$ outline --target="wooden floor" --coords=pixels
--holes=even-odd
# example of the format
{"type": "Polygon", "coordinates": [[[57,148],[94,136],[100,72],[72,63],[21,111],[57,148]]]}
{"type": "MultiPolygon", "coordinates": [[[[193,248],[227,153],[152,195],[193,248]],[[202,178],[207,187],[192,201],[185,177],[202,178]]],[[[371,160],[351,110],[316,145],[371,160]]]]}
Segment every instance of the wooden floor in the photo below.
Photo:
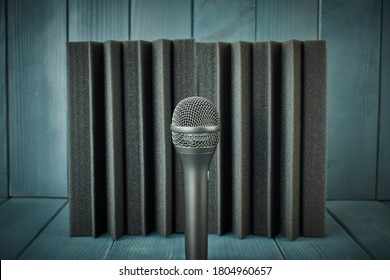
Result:
{"type": "MultiPolygon", "coordinates": [[[[156,233],[145,236],[125,236],[115,242],[107,234],[96,239],[88,237],[76,238],[69,238],[69,208],[67,199],[22,198],[6,199],[0,199],[0,259],[184,259],[184,236],[180,234],[174,234],[167,237],[163,237],[156,233]]],[[[323,238],[299,238],[294,241],[287,240],[284,236],[280,235],[273,239],[263,237],[249,236],[241,240],[232,234],[218,235],[209,235],[209,259],[390,259],[390,201],[328,201],[327,205],[328,211],[326,219],[327,229],[327,236],[323,238]]]]}

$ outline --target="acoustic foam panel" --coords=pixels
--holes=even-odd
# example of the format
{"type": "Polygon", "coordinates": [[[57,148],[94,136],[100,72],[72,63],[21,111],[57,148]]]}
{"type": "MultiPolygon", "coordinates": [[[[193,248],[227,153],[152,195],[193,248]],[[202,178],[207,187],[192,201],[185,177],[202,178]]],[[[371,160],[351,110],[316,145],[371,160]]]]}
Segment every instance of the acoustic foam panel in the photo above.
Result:
{"type": "Polygon", "coordinates": [[[151,62],[151,43],[143,41],[129,41],[123,43],[124,75],[124,99],[125,141],[126,168],[127,234],[148,234],[152,229],[154,211],[151,205],[153,205],[154,192],[152,188],[154,184],[153,157],[153,137],[152,133],[153,129],[152,120],[152,85],[151,62]]]}
{"type": "Polygon", "coordinates": [[[196,43],[197,73],[197,88],[199,96],[205,97],[212,101],[215,105],[220,116],[221,124],[220,140],[216,151],[210,166],[208,192],[209,197],[208,202],[208,222],[209,224],[208,229],[210,233],[224,234],[231,229],[229,221],[231,220],[231,197],[230,195],[231,191],[230,164],[231,160],[230,155],[230,145],[227,144],[231,137],[229,126],[230,122],[229,98],[228,94],[230,77],[229,72],[229,67],[230,45],[227,43],[196,43]]]}
{"type": "Polygon", "coordinates": [[[123,150],[122,97],[123,93],[122,86],[123,82],[122,79],[123,75],[122,70],[122,42],[108,41],[104,43],[104,61],[105,103],[105,125],[106,147],[107,205],[107,230],[113,239],[117,239],[125,233],[124,222],[124,215],[125,211],[124,204],[124,169],[123,150]]]}
{"type": "Polygon", "coordinates": [[[152,69],[153,78],[152,85],[153,99],[152,97],[153,107],[153,136],[156,141],[154,141],[154,156],[153,154],[155,173],[154,172],[155,182],[155,213],[156,231],[165,236],[169,235],[173,229],[173,220],[172,197],[173,193],[172,186],[173,181],[172,176],[172,147],[170,126],[172,109],[171,100],[172,81],[171,70],[171,62],[172,42],[167,40],[157,40],[152,43],[152,69]]]}
{"type": "MultiPolygon", "coordinates": [[[[196,56],[195,41],[191,39],[187,39],[183,40],[174,40],[173,43],[173,104],[171,113],[171,117],[174,109],[179,102],[186,97],[197,95],[196,82],[196,56]]],[[[184,180],[182,167],[179,155],[175,152],[174,161],[174,205],[175,213],[174,218],[175,232],[184,232],[184,180]]]]}
{"type": "Polygon", "coordinates": [[[300,185],[301,133],[301,68],[301,42],[293,40],[282,43],[281,84],[281,167],[280,171],[281,183],[281,232],[292,241],[300,235],[300,185]]]}
{"type": "Polygon", "coordinates": [[[281,46],[280,43],[272,42],[255,42],[253,45],[253,89],[252,106],[251,110],[252,114],[252,170],[252,189],[253,193],[252,198],[253,208],[252,212],[253,234],[272,237],[279,233],[279,226],[280,206],[279,202],[280,188],[279,172],[280,166],[280,63],[281,46]]]}
{"type": "Polygon", "coordinates": [[[231,77],[231,103],[232,149],[232,209],[232,231],[241,238],[247,236],[250,232],[250,212],[251,204],[250,173],[251,165],[250,158],[251,136],[250,132],[251,120],[251,112],[250,108],[252,87],[252,44],[247,42],[238,42],[232,43],[231,56],[231,63],[232,70],[231,77]]]}
{"type": "Polygon", "coordinates": [[[191,95],[200,95],[211,99],[220,113],[222,126],[220,143],[211,165],[209,188],[209,230],[221,234],[232,230],[241,238],[249,234],[273,236],[281,231],[291,240],[299,236],[323,236],[325,206],[326,102],[326,50],[324,41],[304,42],[292,41],[281,44],[273,42],[201,43],[195,44],[194,40],[157,40],[152,43],[139,41],[119,42],[93,43],[68,43],[69,137],[69,181],[71,212],[71,235],[97,236],[107,230],[115,240],[123,233],[142,234],[155,230],[164,235],[184,230],[183,182],[180,158],[173,156],[169,125],[174,107],[182,99],[191,95]],[[120,171],[124,185],[121,190],[120,171]],[[122,148],[122,172],[120,153],[122,148]]]}
{"type": "Polygon", "coordinates": [[[303,44],[303,76],[302,121],[302,167],[301,188],[301,232],[302,236],[320,237],[325,235],[326,193],[326,92],[326,48],[325,41],[305,41],[303,44]]]}
{"type": "Polygon", "coordinates": [[[68,150],[69,164],[68,168],[70,212],[70,236],[98,236],[106,231],[106,213],[105,162],[105,144],[104,121],[104,83],[103,54],[103,44],[90,42],[67,43],[68,104],[68,150]]]}

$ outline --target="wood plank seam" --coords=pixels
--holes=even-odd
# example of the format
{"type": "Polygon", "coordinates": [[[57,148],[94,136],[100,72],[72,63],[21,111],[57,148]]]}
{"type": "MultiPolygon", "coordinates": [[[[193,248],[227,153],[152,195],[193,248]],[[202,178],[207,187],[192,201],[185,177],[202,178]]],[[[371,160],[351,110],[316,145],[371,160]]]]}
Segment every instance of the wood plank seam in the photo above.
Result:
{"type": "Polygon", "coordinates": [[[190,36],[192,36],[189,38],[194,38],[194,1],[196,0],[191,0],[191,13],[190,11],[191,15],[191,29],[190,34],[191,32],[190,36]]]}
{"type": "Polygon", "coordinates": [[[283,252],[283,251],[280,246],[279,242],[277,242],[276,237],[276,236],[273,238],[272,238],[274,241],[278,249],[284,260],[288,260],[288,259],[283,252]]]}
{"type": "MultiPolygon", "coordinates": [[[[379,147],[380,151],[379,165],[378,167],[379,171],[378,192],[378,198],[384,200],[382,199],[390,200],[390,182],[388,174],[390,169],[389,163],[390,161],[390,126],[388,120],[390,116],[390,95],[385,93],[390,93],[390,83],[388,79],[390,71],[390,56],[388,51],[382,51],[381,56],[381,81],[380,85],[381,95],[381,112],[380,133],[381,131],[380,140],[381,146],[379,147]]],[[[381,50],[388,50],[390,46],[390,1],[384,0],[382,3],[382,16],[381,29],[382,29],[381,36],[381,50]]]]}
{"type": "Polygon", "coordinates": [[[29,247],[40,235],[48,226],[58,215],[64,208],[68,203],[69,203],[67,199],[64,203],[54,214],[41,228],[31,239],[25,246],[17,255],[15,258],[15,259],[19,259],[23,254],[29,247]]]}
{"type": "MultiPolygon", "coordinates": [[[[4,60],[5,58],[4,65],[4,84],[5,88],[4,92],[5,110],[5,120],[6,125],[5,130],[6,135],[5,139],[6,143],[5,142],[6,150],[6,173],[7,171],[6,178],[6,192],[8,199],[10,196],[10,171],[9,173],[10,165],[10,152],[9,148],[10,138],[9,112],[9,73],[8,44],[8,1],[3,1],[4,15],[4,43],[4,60]]],[[[3,201],[4,202],[7,200],[3,201]]]]}
{"type": "Polygon", "coordinates": [[[109,250],[106,256],[105,255],[105,260],[109,260],[113,249],[114,245],[117,241],[118,240],[113,240],[113,242],[111,242],[111,245],[109,250]]]}
{"type": "Polygon", "coordinates": [[[321,27],[320,29],[321,23],[321,0],[317,0],[317,28],[316,32],[317,34],[316,39],[319,40],[320,40],[320,33],[321,27]]]}
{"type": "Polygon", "coordinates": [[[362,249],[366,254],[370,256],[371,259],[376,259],[364,245],[359,242],[358,238],[356,238],[355,234],[339,219],[336,214],[332,213],[332,211],[328,208],[327,207],[327,211],[332,218],[347,232],[350,236],[362,249]]]}
{"type": "Polygon", "coordinates": [[[383,202],[381,203],[387,206],[388,207],[390,207],[390,201],[388,200],[384,201],[380,201],[383,202]]]}
{"type": "Polygon", "coordinates": [[[256,26],[258,26],[257,21],[258,23],[258,1],[256,0],[254,4],[254,9],[255,9],[254,13],[255,13],[254,17],[255,21],[254,32],[254,40],[256,43],[257,39],[257,31],[258,27],[256,26]]]}
{"type": "Polygon", "coordinates": [[[6,202],[9,198],[4,198],[4,200],[0,202],[0,206],[6,202]]]}
{"type": "Polygon", "coordinates": [[[380,24],[381,28],[379,44],[379,65],[378,80],[379,86],[378,90],[379,90],[378,96],[377,129],[377,141],[376,146],[377,144],[376,155],[376,166],[374,198],[378,200],[380,199],[380,170],[381,135],[381,98],[383,93],[382,88],[382,68],[383,60],[382,62],[383,54],[383,49],[384,45],[383,42],[383,38],[384,12],[383,14],[384,2],[386,0],[381,0],[381,15],[380,24]]]}

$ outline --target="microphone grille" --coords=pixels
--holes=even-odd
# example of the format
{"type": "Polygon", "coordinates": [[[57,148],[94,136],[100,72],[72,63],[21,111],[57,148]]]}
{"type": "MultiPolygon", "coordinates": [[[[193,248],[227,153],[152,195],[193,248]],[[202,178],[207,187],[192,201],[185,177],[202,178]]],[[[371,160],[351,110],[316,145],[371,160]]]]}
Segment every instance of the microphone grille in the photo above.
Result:
{"type": "MultiPolygon", "coordinates": [[[[220,120],[218,112],[209,99],[203,97],[193,96],[194,97],[189,97],[182,100],[178,103],[173,113],[172,121],[172,125],[180,127],[203,127],[216,126],[220,125],[220,120]]],[[[172,140],[174,145],[180,147],[201,148],[212,147],[217,145],[219,141],[219,132],[195,133],[172,132],[172,140]]]]}

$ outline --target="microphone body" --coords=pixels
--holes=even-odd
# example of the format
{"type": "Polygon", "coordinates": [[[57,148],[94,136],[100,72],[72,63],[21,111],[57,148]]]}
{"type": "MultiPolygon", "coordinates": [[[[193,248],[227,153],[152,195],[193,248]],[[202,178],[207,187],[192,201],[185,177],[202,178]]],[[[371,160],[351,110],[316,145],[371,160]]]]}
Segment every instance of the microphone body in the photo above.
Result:
{"type": "Polygon", "coordinates": [[[171,127],[172,135],[172,139],[176,151],[180,156],[183,168],[184,176],[185,216],[185,249],[186,259],[207,259],[208,241],[208,173],[212,158],[215,152],[219,139],[220,126],[218,113],[212,104],[208,99],[201,97],[189,97],[179,102],[174,111],[171,127]]]}
{"type": "Polygon", "coordinates": [[[185,214],[185,248],[186,258],[192,260],[203,259],[203,260],[207,259],[208,241],[208,180],[207,175],[216,147],[210,148],[181,148],[177,147],[176,151],[180,156],[183,167],[184,175],[185,214]]]}

